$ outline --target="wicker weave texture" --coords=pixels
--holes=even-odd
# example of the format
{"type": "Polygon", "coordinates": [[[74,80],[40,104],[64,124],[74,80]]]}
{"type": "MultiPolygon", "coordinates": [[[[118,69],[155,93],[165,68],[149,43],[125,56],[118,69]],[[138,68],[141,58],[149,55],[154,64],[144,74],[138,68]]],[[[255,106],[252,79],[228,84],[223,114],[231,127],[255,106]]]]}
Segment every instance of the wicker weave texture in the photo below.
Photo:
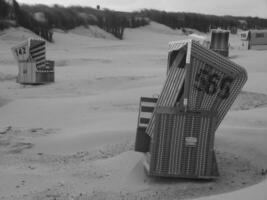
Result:
{"type": "MultiPolygon", "coordinates": [[[[173,112],[168,112],[163,108],[156,111],[156,131],[152,140],[150,154],[151,152],[150,163],[150,174],[160,176],[171,176],[195,178],[200,177],[205,177],[210,178],[213,173],[213,165],[214,127],[216,120],[214,113],[206,113],[184,112],[177,111],[173,112]]],[[[173,107],[166,110],[173,110],[173,107]]]]}
{"type": "Polygon", "coordinates": [[[217,122],[216,127],[217,128],[234,102],[240,92],[246,81],[247,77],[246,70],[242,67],[219,55],[202,47],[196,43],[193,43],[192,46],[193,51],[189,73],[189,77],[188,96],[188,109],[194,111],[209,111],[213,112],[218,113],[218,118],[217,122]]]}

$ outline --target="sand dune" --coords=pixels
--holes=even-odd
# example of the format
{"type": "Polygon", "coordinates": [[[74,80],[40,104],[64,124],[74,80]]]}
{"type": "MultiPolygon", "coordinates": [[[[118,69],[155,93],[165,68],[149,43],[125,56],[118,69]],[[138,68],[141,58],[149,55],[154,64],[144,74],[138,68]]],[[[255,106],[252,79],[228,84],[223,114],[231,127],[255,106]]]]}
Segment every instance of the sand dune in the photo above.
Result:
{"type": "Polygon", "coordinates": [[[86,28],[87,27],[77,27],[74,29],[70,31],[69,32],[77,34],[88,37],[103,38],[116,40],[116,39],[112,34],[108,33],[105,31],[99,28],[98,26],[94,25],[90,25],[90,26],[86,28]]]}
{"type": "Polygon", "coordinates": [[[187,38],[181,31],[170,29],[162,25],[152,22],[149,26],[135,29],[125,29],[125,40],[117,40],[98,29],[91,30],[80,27],[67,33],[60,31],[54,33],[55,43],[47,44],[47,57],[56,62],[56,83],[38,86],[23,86],[16,83],[17,66],[10,50],[11,46],[34,34],[22,28],[11,29],[0,35],[0,195],[0,199],[65,199],[183,199],[187,198],[216,199],[250,199],[265,200],[267,183],[264,178],[267,165],[266,133],[267,129],[266,107],[267,97],[265,57],[266,51],[244,51],[239,48],[239,38],[231,34],[232,48],[230,54],[232,60],[247,68],[249,79],[247,84],[216,133],[216,147],[221,176],[218,180],[208,182],[171,179],[157,179],[149,177],[145,174],[142,164],[143,155],[133,151],[139,100],[140,96],[157,96],[162,88],[166,72],[168,42],[187,38]]]}

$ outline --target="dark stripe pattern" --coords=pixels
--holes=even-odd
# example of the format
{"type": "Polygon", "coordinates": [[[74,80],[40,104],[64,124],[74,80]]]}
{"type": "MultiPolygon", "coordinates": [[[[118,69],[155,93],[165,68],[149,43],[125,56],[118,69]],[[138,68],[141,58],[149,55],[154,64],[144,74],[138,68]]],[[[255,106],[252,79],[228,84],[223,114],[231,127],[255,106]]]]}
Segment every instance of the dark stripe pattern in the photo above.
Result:
{"type": "Polygon", "coordinates": [[[135,144],[135,151],[146,153],[149,151],[150,146],[150,142],[151,138],[147,134],[145,131],[150,120],[156,104],[157,100],[157,98],[155,98],[141,97],[139,107],[138,121],[136,133],[135,144]]]}
{"type": "Polygon", "coordinates": [[[45,48],[45,41],[39,40],[31,40],[30,45],[30,54],[32,58],[36,63],[36,66],[37,70],[40,70],[45,68],[46,51],[45,48]]]}
{"type": "Polygon", "coordinates": [[[32,39],[30,39],[30,53],[31,57],[34,61],[36,64],[36,66],[37,72],[43,73],[41,72],[54,72],[54,62],[48,61],[46,59],[46,44],[44,40],[32,39]]]}
{"type": "Polygon", "coordinates": [[[146,128],[149,123],[150,120],[155,108],[157,100],[158,100],[157,98],[141,97],[140,100],[139,108],[138,123],[137,127],[144,127],[146,128]]]}

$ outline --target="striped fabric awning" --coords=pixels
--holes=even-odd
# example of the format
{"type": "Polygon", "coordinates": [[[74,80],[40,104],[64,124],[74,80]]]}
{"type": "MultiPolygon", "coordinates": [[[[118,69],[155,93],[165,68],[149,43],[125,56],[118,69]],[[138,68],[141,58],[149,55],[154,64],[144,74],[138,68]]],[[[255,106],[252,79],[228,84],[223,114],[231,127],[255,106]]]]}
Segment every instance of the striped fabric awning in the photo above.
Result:
{"type": "Polygon", "coordinates": [[[30,53],[32,59],[36,62],[36,66],[37,70],[45,69],[46,63],[45,65],[46,55],[46,45],[44,40],[34,39],[29,39],[30,53]]]}

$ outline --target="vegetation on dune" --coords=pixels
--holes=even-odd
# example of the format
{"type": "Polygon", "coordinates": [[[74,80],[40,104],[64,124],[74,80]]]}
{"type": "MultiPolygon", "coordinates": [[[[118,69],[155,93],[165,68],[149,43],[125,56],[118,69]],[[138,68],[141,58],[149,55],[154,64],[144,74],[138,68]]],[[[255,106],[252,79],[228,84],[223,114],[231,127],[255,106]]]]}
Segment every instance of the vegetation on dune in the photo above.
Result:
{"type": "Polygon", "coordinates": [[[48,41],[52,41],[52,28],[58,28],[67,31],[76,27],[81,26],[96,25],[120,39],[123,39],[123,35],[125,27],[130,27],[132,28],[146,25],[150,22],[147,20],[137,17],[133,14],[113,11],[105,9],[105,10],[96,9],[88,7],[82,7],[78,6],[64,7],[59,5],[55,5],[51,7],[44,5],[33,5],[31,6],[22,4],[21,6],[14,0],[10,1],[10,3],[7,3],[6,0],[0,0],[0,6],[1,12],[0,21],[0,30],[7,28],[9,25],[1,22],[6,22],[7,19],[11,19],[15,21],[18,25],[26,28],[31,30],[42,37],[48,40],[48,41]]]}
{"type": "Polygon", "coordinates": [[[0,30],[2,30],[9,27],[9,24],[7,19],[9,19],[12,17],[9,14],[11,9],[10,5],[5,1],[4,0],[0,0],[0,30]]]}
{"type": "Polygon", "coordinates": [[[118,12],[105,9],[105,10],[96,9],[89,7],[83,7],[77,6],[65,7],[57,5],[50,7],[43,5],[36,5],[32,6],[24,5],[23,4],[22,9],[33,15],[38,12],[43,12],[47,19],[47,23],[50,28],[59,28],[67,31],[68,30],[80,26],[96,25],[120,39],[123,39],[123,32],[126,27],[137,27],[147,25],[149,22],[143,19],[138,19],[136,16],[129,13],[118,12]]]}
{"type": "Polygon", "coordinates": [[[123,39],[123,35],[125,27],[134,28],[146,25],[152,20],[165,25],[173,29],[180,28],[192,28],[204,32],[208,32],[210,28],[215,28],[219,27],[225,29],[240,28],[244,29],[261,28],[267,28],[267,19],[264,19],[256,17],[244,17],[222,16],[207,15],[194,13],[176,12],[168,12],[156,10],[150,10],[146,9],[136,12],[120,12],[102,9],[98,5],[96,8],[76,6],[66,7],[58,5],[51,6],[41,5],[20,5],[14,0],[0,0],[0,30],[7,28],[11,25],[17,24],[31,30],[42,37],[49,41],[52,41],[52,28],[58,28],[67,31],[78,26],[83,26],[96,25],[120,39],[123,39]]]}
{"type": "Polygon", "coordinates": [[[208,32],[210,28],[217,28],[219,27],[224,29],[228,29],[234,27],[244,29],[252,29],[257,28],[261,29],[263,28],[267,28],[267,19],[264,19],[256,17],[245,17],[223,16],[208,15],[196,13],[174,12],[168,12],[156,10],[151,10],[145,9],[135,13],[145,17],[147,17],[152,20],[163,24],[168,26],[174,29],[177,28],[185,28],[183,27],[192,28],[198,30],[202,32],[208,32]]]}

